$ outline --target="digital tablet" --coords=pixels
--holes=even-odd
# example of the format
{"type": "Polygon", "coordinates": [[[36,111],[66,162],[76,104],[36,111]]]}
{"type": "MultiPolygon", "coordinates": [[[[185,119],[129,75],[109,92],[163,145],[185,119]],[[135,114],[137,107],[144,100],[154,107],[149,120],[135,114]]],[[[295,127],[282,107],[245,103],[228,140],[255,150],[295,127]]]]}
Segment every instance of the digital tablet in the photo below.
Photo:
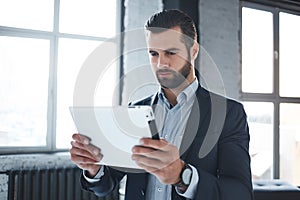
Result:
{"type": "Polygon", "coordinates": [[[140,169],[131,158],[132,153],[131,150],[133,146],[139,144],[139,139],[143,137],[150,137],[158,139],[158,136],[155,124],[155,117],[151,106],[117,106],[113,107],[70,107],[71,115],[79,133],[84,135],[90,138],[92,144],[100,148],[104,158],[97,164],[128,168],[140,169]]]}

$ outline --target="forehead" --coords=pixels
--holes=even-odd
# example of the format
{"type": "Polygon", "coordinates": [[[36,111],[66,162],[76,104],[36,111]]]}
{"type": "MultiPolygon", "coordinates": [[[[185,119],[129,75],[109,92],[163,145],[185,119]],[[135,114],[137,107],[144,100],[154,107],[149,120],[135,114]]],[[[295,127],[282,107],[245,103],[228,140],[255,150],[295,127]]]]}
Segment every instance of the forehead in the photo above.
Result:
{"type": "Polygon", "coordinates": [[[182,40],[182,33],[180,28],[179,27],[175,27],[171,29],[165,29],[161,32],[157,33],[152,33],[154,32],[147,31],[147,37],[146,35],[147,40],[147,44],[149,48],[154,49],[162,49],[162,50],[170,48],[185,48],[185,46],[182,40]]]}

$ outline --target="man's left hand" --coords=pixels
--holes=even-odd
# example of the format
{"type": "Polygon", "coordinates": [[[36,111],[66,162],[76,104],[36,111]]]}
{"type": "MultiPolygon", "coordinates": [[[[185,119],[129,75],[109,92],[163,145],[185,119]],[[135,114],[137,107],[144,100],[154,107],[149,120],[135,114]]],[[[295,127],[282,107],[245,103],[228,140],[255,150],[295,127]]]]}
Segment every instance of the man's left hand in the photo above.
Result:
{"type": "Polygon", "coordinates": [[[174,184],[179,182],[181,170],[183,169],[184,163],[180,158],[179,152],[178,148],[174,145],[169,143],[164,139],[156,140],[149,138],[142,138],[140,141],[140,145],[137,145],[132,148],[132,158],[137,164],[137,165],[141,167],[146,171],[154,175],[159,179],[161,183],[166,184],[174,184]]]}

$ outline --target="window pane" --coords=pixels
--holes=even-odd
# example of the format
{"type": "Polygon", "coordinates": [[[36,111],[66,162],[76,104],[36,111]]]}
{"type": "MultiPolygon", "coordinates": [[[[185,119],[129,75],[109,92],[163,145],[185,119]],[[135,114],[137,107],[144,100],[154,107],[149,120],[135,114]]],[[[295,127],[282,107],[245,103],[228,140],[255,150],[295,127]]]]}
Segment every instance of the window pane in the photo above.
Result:
{"type": "Polygon", "coordinates": [[[273,112],[274,108],[273,103],[261,102],[244,102],[243,104],[248,117],[249,130],[251,139],[250,140],[251,167],[253,179],[271,179],[272,177],[273,153],[273,112]]]}
{"type": "MultiPolygon", "coordinates": [[[[57,127],[56,132],[57,138],[56,142],[58,148],[65,148],[69,146],[69,141],[71,140],[71,136],[76,130],[69,111],[69,107],[73,105],[73,96],[74,88],[77,76],[81,67],[83,63],[92,51],[102,43],[98,41],[94,41],[71,39],[60,39],[59,42],[58,67],[57,92],[57,127]]],[[[117,78],[116,69],[116,65],[112,63],[112,65],[104,76],[100,81],[97,89],[95,92],[95,106],[104,106],[112,105],[111,95],[115,88],[116,76],[117,78]]]]}
{"type": "Polygon", "coordinates": [[[54,5],[54,0],[25,0],[27,1],[21,0],[2,0],[0,3],[0,26],[6,26],[22,28],[35,29],[49,31],[51,31],[53,26],[53,19],[54,11],[53,13],[54,5]]]}
{"type": "Polygon", "coordinates": [[[300,104],[285,103],[281,103],[280,106],[280,178],[294,184],[299,186],[300,184],[300,137],[300,104]]]}
{"type": "Polygon", "coordinates": [[[280,54],[280,96],[291,97],[300,97],[300,89],[295,88],[296,85],[300,86],[300,81],[299,77],[300,71],[299,48],[300,44],[300,37],[299,39],[300,31],[300,16],[284,13],[280,13],[280,54]]]}
{"type": "Polygon", "coordinates": [[[109,1],[89,0],[75,0],[77,1],[69,0],[60,1],[60,19],[59,28],[60,32],[76,34],[95,36],[110,37],[114,36],[116,32],[116,12],[117,14],[116,5],[116,0],[109,1]]]}
{"type": "Polygon", "coordinates": [[[252,93],[273,93],[273,18],[272,13],[264,11],[247,8],[244,7],[242,10],[242,91],[252,93]]]}
{"type": "Polygon", "coordinates": [[[49,57],[50,42],[46,40],[0,36],[0,122],[0,146],[46,146],[47,122],[47,111],[48,89],[49,57]]]}

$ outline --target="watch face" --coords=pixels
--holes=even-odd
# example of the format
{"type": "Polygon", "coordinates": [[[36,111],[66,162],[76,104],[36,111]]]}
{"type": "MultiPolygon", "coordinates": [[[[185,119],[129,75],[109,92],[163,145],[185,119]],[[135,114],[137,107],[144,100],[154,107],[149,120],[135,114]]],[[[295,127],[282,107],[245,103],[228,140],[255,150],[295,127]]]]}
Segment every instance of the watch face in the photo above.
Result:
{"type": "Polygon", "coordinates": [[[191,180],[192,173],[192,169],[188,168],[186,168],[182,173],[182,181],[185,185],[189,185],[191,180]]]}

